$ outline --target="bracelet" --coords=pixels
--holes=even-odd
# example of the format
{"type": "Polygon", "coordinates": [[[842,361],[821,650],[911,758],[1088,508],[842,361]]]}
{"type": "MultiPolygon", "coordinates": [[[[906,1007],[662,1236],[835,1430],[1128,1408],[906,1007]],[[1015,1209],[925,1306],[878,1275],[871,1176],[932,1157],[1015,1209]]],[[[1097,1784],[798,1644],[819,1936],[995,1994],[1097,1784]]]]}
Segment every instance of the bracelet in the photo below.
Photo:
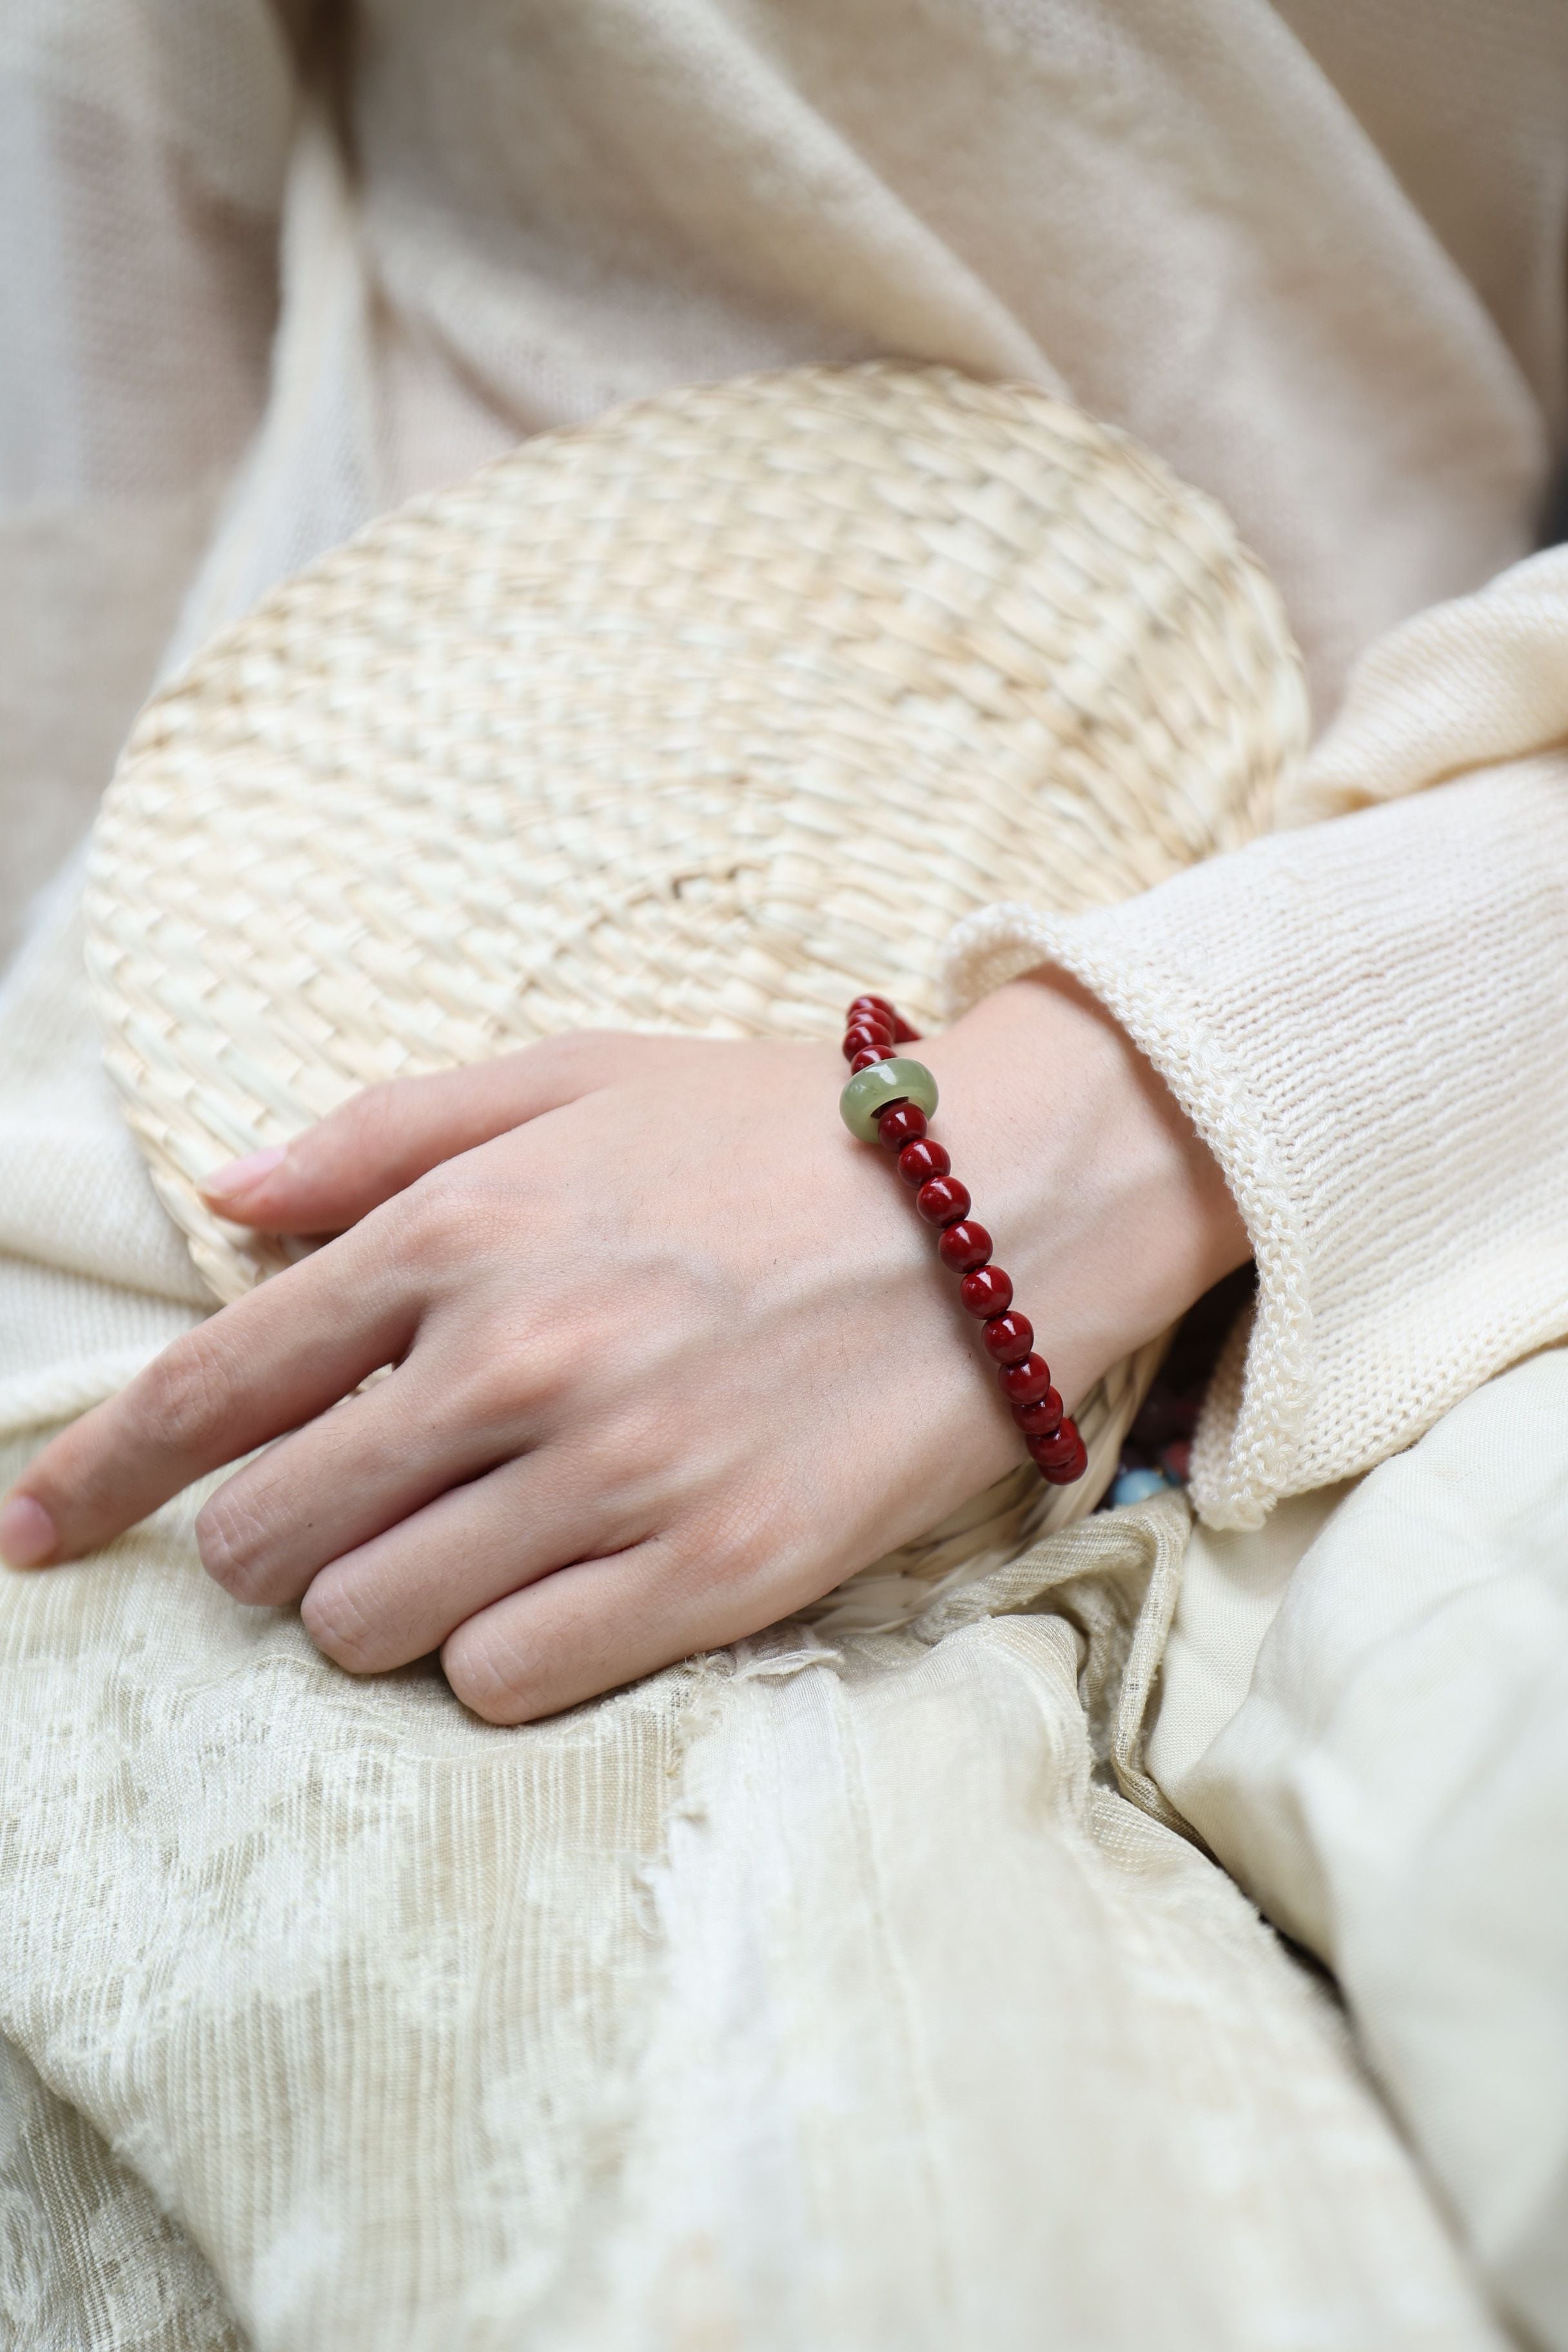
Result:
{"type": "Polygon", "coordinates": [[[962,1276],[960,1296],[966,1311],[982,1320],[982,1341],[997,1368],[998,1381],[1037,1465],[1047,1483],[1065,1486],[1079,1478],[1087,1467],[1087,1451],[1073,1420],[1063,1416],[1061,1397],[1051,1384],[1048,1364],[1033,1350],[1034,1328],[1025,1315],[1011,1311],[1013,1286],[1010,1277],[992,1262],[992,1236],[970,1215],[971,1195],[952,1174],[950,1154],[927,1136],[928,1119],[938,1105],[937,1081],[925,1065],[895,1050],[920,1038],[886,998],[863,993],[849,1005],[843,1050],[852,1073],[840,1096],[841,1116],[858,1140],[879,1142],[897,1154],[898,1174],[915,1190],[915,1205],[921,1215],[938,1229],[938,1252],[944,1265],[962,1276]]]}

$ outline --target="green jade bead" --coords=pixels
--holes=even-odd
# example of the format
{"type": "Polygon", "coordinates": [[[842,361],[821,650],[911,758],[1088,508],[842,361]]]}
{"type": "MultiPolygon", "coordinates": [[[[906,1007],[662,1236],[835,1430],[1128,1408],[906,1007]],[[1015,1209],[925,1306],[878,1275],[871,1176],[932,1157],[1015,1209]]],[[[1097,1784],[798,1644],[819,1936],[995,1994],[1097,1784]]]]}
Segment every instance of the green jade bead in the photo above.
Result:
{"type": "Polygon", "coordinates": [[[936,1079],[925,1066],[911,1058],[896,1056],[879,1063],[871,1064],[851,1076],[840,1093],[840,1109],[843,1119],[856,1139],[866,1143],[879,1141],[877,1122],[881,1114],[898,1101],[915,1103],[929,1117],[935,1111],[939,1098],[936,1079]]]}

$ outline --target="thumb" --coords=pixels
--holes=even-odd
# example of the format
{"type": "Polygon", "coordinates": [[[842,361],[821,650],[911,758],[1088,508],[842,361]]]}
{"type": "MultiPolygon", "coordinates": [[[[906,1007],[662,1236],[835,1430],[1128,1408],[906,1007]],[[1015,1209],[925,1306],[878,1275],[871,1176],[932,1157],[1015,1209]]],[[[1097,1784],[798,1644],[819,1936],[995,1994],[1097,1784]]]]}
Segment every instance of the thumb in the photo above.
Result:
{"type": "Polygon", "coordinates": [[[216,1170],[199,1187],[205,1200],[228,1220],[273,1233],[310,1234],[342,1231],[443,1162],[542,1114],[601,1088],[661,1041],[610,1032],[586,1032],[549,1039],[489,1063],[384,1083],[366,1089],[282,1146],[257,1152],[216,1170]]]}

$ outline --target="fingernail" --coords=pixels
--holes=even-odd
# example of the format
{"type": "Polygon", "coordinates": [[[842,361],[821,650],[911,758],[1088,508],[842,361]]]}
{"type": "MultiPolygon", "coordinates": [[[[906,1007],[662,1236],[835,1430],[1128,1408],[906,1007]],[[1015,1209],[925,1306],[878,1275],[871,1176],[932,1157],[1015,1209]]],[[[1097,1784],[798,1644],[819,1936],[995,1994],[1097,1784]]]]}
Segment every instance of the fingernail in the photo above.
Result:
{"type": "Polygon", "coordinates": [[[200,1189],[208,1198],[234,1199],[254,1189],[281,1164],[287,1155],[282,1148],[268,1148],[234,1160],[221,1167],[201,1183],[200,1189]]]}
{"type": "Polygon", "coordinates": [[[0,1507],[0,1558],[14,1568],[27,1569],[42,1565],[58,1548],[59,1538],[52,1518],[41,1504],[27,1495],[16,1495],[0,1507]]]}

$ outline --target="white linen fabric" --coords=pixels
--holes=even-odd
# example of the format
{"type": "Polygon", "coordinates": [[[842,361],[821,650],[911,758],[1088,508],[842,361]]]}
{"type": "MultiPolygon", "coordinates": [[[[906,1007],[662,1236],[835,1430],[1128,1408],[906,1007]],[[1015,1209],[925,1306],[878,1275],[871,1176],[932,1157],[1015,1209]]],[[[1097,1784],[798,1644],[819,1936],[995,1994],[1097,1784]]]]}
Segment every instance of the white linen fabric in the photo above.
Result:
{"type": "Polygon", "coordinates": [[[1342,1979],[1373,2063],[1465,2223],[1477,2257],[1534,2340],[1558,2346],[1568,2331],[1568,1892],[1559,1864],[1568,1779],[1568,1350],[1549,1349],[1489,1384],[1342,1498],[1332,1489],[1286,1507],[1257,1535],[1197,1532],[1189,1549],[1147,1759],[1163,1790],[1273,1917],[1330,1962],[1342,1979]]]}
{"type": "Polygon", "coordinates": [[[1280,2347],[1500,2352],[1501,2345],[1324,1997],[1209,1861],[1103,1783],[1089,1735],[1144,1596],[1170,1587],[1187,1518],[1174,1497],[1070,1530],[911,1630],[826,1643],[789,1629],[516,1737],[466,1717],[427,1668],[348,1688],[287,1612],[237,1612],[198,1570],[188,1497],[91,1564],[16,1584],[0,1622],[7,1710],[47,1745],[47,1769],[0,1748],[0,2029],[28,2057],[8,2147],[0,2137],[0,2309],[29,2352],[128,2346],[227,2352],[235,2322],[256,2347],[631,2352],[732,2343],[763,2352],[1019,2352],[1040,2343],[1215,2352],[1280,2347]],[[153,2232],[136,2175],[174,2219],[153,2232]],[[233,2305],[226,2323],[197,2246],[233,2305]]]}
{"type": "MultiPolygon", "coordinates": [[[[928,357],[1055,386],[1136,433],[1228,507],[1282,587],[1325,720],[1345,710],[1284,798],[1279,838],[1048,939],[1007,909],[958,944],[961,991],[1047,950],[1083,972],[1161,1067],[1223,1159],[1259,1254],[1259,1308],[1216,1386],[1198,1452],[1197,1502],[1215,1529],[1458,1428],[1466,1391],[1566,1328],[1561,557],[1530,558],[1565,433],[1568,16],[1549,0],[363,0],[354,12],[254,0],[15,0],[0,25],[5,366],[0,370],[0,580],[8,649],[0,758],[7,921],[27,940],[0,995],[0,1429],[13,1469],[57,1423],[110,1391],[205,1306],[101,1081],[81,975],[76,872],[21,911],[85,816],[139,694],[274,580],[406,494],[456,477],[528,431],[674,382],[803,360],[928,357]]],[[[11,2045],[0,2133],[0,2313],[18,2343],[77,2352],[409,2345],[1096,2346],[1466,2347],[1500,2341],[1325,2003],[1171,1821],[1136,1728],[1175,1591],[1181,1507],[1088,1528],[958,1621],[839,1651],[758,1647],[519,1735],[477,1727],[420,1673],[351,1688],[280,1615],[238,1613],[195,1571],[187,1503],[81,1570],[0,1582],[0,2026],[11,2045]]],[[[1353,1803],[1287,1849],[1271,1780],[1237,1769],[1224,1841],[1277,1911],[1341,1966],[1402,2109],[1507,2308],[1552,2347],[1568,2344],[1545,2165],[1498,2219],[1494,2111],[1456,2112],[1436,2037],[1400,2027],[1398,1874],[1352,1869],[1353,1803]],[[1300,1890],[1353,1887],[1354,1938],[1300,1890]]],[[[1563,1784],[1542,1745],[1539,1815],[1504,1856],[1480,1837],[1443,1855],[1455,1907],[1505,1908],[1560,1845],[1563,1784]]],[[[1521,1940],[1484,1981],[1535,2045],[1563,2030],[1553,1947],[1521,1940]]],[[[1361,1741],[1342,1765],[1380,1822],[1406,1748],[1361,1741]]],[[[1334,1591],[1389,1556],[1352,1517],[1334,1591]]],[[[1515,1657],[1490,1647],[1486,1706],[1506,1728],[1515,1657]]],[[[1532,2063],[1510,2080],[1549,2101],[1558,2077],[1532,2063]]],[[[1279,1653],[1313,1688],[1310,1642],[1279,1653]]]]}

